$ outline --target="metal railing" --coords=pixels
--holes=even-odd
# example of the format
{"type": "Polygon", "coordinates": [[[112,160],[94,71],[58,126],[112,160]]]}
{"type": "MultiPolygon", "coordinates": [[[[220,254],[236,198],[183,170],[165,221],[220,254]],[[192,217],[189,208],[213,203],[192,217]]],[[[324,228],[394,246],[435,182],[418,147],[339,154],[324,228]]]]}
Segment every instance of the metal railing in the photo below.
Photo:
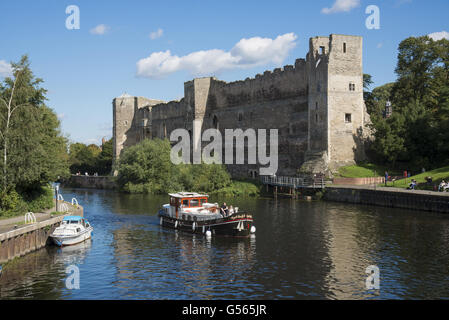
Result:
{"type": "Polygon", "coordinates": [[[315,188],[313,189],[325,188],[325,182],[324,177],[320,175],[314,176],[295,177],[281,176],[261,176],[261,182],[264,184],[274,186],[279,186],[295,188],[315,188]]]}

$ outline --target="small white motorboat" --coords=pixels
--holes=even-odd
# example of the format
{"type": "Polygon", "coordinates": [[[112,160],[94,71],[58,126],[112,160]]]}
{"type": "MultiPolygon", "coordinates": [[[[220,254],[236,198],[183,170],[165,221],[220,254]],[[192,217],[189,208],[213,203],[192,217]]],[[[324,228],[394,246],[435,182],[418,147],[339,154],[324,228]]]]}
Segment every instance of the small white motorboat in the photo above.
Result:
{"type": "Polygon", "coordinates": [[[73,245],[84,241],[90,238],[92,234],[93,228],[90,224],[85,218],[78,216],[65,216],[60,226],[56,228],[50,236],[55,244],[62,247],[62,246],[73,245]]]}

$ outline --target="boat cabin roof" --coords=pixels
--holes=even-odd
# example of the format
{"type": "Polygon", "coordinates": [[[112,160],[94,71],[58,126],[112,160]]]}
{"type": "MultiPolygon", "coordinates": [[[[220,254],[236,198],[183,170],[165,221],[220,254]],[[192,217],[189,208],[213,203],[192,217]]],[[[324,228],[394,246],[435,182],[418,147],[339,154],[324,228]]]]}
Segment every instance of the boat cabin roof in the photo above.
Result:
{"type": "Polygon", "coordinates": [[[168,194],[172,197],[177,198],[193,198],[204,197],[208,197],[208,195],[206,194],[201,194],[193,192],[177,192],[179,193],[168,194]]]}
{"type": "Polygon", "coordinates": [[[80,221],[85,218],[82,218],[84,217],[79,216],[67,216],[63,218],[63,221],[80,221]]]}

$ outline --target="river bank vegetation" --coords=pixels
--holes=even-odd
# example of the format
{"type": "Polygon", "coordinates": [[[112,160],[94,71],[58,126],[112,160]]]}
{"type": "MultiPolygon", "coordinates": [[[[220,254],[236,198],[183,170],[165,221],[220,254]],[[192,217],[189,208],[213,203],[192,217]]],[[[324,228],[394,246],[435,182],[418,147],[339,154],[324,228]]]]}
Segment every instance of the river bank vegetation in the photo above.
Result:
{"type": "Polygon", "coordinates": [[[75,174],[79,173],[83,175],[87,172],[90,176],[96,173],[99,175],[110,175],[112,169],[113,147],[113,140],[111,138],[100,146],[93,144],[87,145],[79,142],[70,144],[69,157],[69,165],[71,174],[75,174]]]}
{"type": "Polygon", "coordinates": [[[397,66],[395,70],[397,77],[395,82],[386,84],[369,91],[371,77],[367,75],[364,80],[365,86],[365,102],[371,119],[374,136],[368,152],[372,162],[385,167],[390,170],[405,170],[415,172],[421,172],[423,167],[428,170],[449,165],[449,40],[445,39],[435,41],[427,36],[421,37],[411,37],[404,40],[399,44],[397,66]],[[387,100],[391,102],[392,110],[391,116],[385,117],[385,108],[387,100]]]}
{"type": "Polygon", "coordinates": [[[217,164],[184,164],[174,165],[170,159],[170,151],[171,149],[169,140],[154,139],[150,140],[145,140],[124,150],[121,155],[118,163],[116,169],[118,173],[117,182],[121,190],[128,193],[138,193],[165,194],[169,192],[184,191],[206,192],[211,195],[218,194],[225,196],[258,196],[261,189],[261,185],[255,182],[247,181],[233,181],[225,166],[217,164]]]}
{"type": "Polygon", "coordinates": [[[0,163],[0,171],[2,175],[0,182],[0,217],[7,217],[31,211],[37,212],[49,208],[53,205],[53,195],[49,183],[59,178],[69,176],[67,148],[67,139],[61,135],[60,123],[54,111],[45,104],[47,91],[41,87],[43,80],[35,77],[30,68],[30,63],[27,56],[23,56],[19,62],[12,64],[12,74],[0,83],[0,153],[2,157],[0,163]]]}

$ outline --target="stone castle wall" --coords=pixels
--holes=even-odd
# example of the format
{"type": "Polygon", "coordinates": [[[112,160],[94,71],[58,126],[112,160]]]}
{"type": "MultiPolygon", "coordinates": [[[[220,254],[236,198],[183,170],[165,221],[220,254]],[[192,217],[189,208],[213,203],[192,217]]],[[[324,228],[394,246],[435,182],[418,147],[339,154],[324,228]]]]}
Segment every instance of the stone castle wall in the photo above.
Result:
{"type": "MultiPolygon", "coordinates": [[[[314,156],[319,155],[319,159],[325,162],[313,171],[322,171],[333,164],[354,162],[358,141],[354,138],[359,128],[363,128],[365,124],[362,81],[363,77],[362,67],[361,37],[333,35],[329,37],[318,37],[310,39],[310,50],[306,59],[297,59],[294,65],[290,65],[260,74],[254,78],[227,83],[212,77],[199,78],[186,82],[184,86],[184,97],[179,101],[164,102],[150,99],[125,96],[113,99],[114,117],[114,157],[118,158],[122,149],[134,144],[146,138],[169,138],[172,131],[179,128],[183,128],[193,132],[193,120],[200,121],[202,130],[210,128],[218,128],[224,138],[224,129],[278,129],[279,139],[279,164],[278,175],[295,175],[300,167],[308,160],[316,163],[314,156]],[[349,82],[355,82],[356,92],[349,92],[349,82]],[[345,113],[351,114],[351,122],[345,122],[345,113]],[[346,53],[336,52],[342,48],[344,42],[346,53]]],[[[258,165],[228,165],[233,176],[246,177],[257,174],[258,165]]]]}

